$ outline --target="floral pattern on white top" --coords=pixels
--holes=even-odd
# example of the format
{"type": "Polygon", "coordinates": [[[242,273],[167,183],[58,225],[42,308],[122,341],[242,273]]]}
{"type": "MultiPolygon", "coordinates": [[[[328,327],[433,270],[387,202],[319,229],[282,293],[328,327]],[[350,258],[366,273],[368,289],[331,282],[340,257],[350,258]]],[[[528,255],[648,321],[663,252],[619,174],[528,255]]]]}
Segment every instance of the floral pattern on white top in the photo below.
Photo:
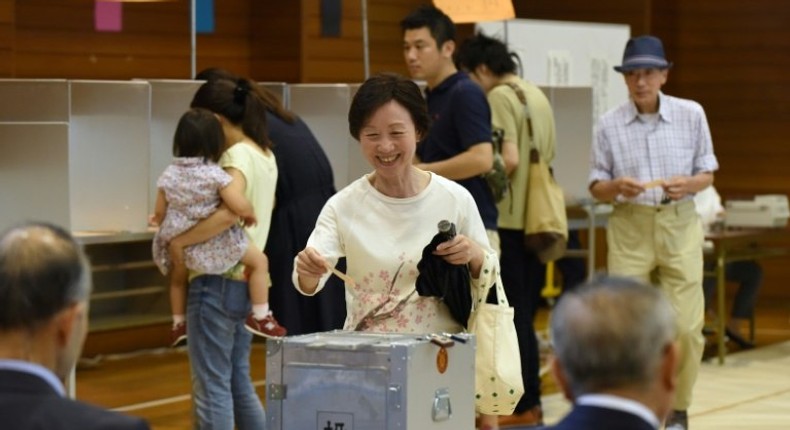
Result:
{"type": "MultiPolygon", "coordinates": [[[[487,235],[474,200],[467,190],[456,183],[431,173],[430,184],[416,196],[408,198],[392,198],[379,193],[365,177],[358,179],[339,192],[328,201],[318,218],[315,229],[308,240],[307,246],[314,248],[333,266],[341,256],[347,258],[347,274],[355,280],[355,287],[346,286],[347,315],[343,329],[382,332],[406,332],[415,333],[460,332],[464,328],[453,319],[446,305],[438,297],[423,297],[416,294],[417,265],[422,255],[422,251],[436,233],[439,221],[447,220],[456,224],[457,231],[478,243],[490,255],[496,256],[488,242],[487,235]]],[[[496,258],[485,258],[484,273],[469,286],[474,290],[480,284],[492,282],[498,267],[496,258]]],[[[316,293],[320,291],[330,274],[326,274],[319,283],[316,293]]],[[[294,285],[298,285],[297,274],[293,271],[294,285]]]]}

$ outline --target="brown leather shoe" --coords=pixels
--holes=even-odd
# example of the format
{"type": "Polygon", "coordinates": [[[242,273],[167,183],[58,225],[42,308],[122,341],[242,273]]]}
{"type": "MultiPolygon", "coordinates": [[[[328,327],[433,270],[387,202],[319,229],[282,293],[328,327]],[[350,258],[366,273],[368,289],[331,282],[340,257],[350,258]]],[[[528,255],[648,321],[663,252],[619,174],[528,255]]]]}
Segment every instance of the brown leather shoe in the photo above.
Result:
{"type": "Polygon", "coordinates": [[[541,406],[537,405],[521,413],[517,413],[507,416],[499,416],[499,425],[501,428],[510,427],[535,427],[543,425],[543,418],[541,406]]]}

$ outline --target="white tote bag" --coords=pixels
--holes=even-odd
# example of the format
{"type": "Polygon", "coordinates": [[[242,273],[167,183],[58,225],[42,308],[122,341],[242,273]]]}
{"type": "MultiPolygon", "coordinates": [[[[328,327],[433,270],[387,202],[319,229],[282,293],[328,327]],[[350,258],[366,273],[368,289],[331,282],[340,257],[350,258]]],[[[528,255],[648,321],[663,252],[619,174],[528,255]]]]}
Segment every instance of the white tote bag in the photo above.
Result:
{"type": "Polygon", "coordinates": [[[509,305],[502,284],[501,276],[497,273],[496,289],[498,304],[484,303],[492,286],[489,286],[482,294],[470,316],[468,330],[476,335],[475,378],[475,399],[477,412],[490,415],[511,415],[524,391],[522,380],[518,340],[513,320],[514,310],[509,305]]]}

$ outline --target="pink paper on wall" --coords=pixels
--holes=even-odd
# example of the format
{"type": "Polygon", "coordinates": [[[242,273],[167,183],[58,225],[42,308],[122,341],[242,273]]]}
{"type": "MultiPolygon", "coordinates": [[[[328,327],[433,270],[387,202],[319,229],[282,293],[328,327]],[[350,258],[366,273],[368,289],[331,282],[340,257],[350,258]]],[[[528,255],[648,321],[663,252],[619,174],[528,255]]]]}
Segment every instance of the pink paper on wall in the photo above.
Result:
{"type": "Polygon", "coordinates": [[[120,32],[122,29],[122,2],[95,1],[95,27],[96,31],[113,32],[120,32]]]}

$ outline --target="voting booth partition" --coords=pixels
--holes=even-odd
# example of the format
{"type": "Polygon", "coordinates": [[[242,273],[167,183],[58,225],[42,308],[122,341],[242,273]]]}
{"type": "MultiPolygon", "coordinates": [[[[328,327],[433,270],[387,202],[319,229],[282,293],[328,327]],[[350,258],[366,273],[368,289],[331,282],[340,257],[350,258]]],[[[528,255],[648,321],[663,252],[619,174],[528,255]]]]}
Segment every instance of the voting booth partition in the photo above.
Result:
{"type": "MultiPolygon", "coordinates": [[[[166,281],[152,263],[150,247],[153,231],[148,225],[148,215],[154,211],[157,178],[172,159],[172,139],[179,118],[186,110],[201,81],[176,80],[91,81],[0,79],[0,98],[9,102],[0,107],[0,147],[4,155],[0,160],[0,230],[26,220],[51,222],[71,230],[86,248],[94,267],[94,291],[91,310],[91,330],[101,330],[167,321],[169,317],[166,281]]],[[[259,84],[272,92],[306,121],[324,147],[335,171],[336,187],[341,188],[367,169],[354,140],[349,137],[346,117],[351,95],[351,86],[346,84],[301,85],[267,82],[259,84]]]]}
{"type": "Polygon", "coordinates": [[[148,175],[148,135],[150,92],[148,84],[135,82],[41,80],[2,80],[0,84],[0,98],[7,101],[0,112],[0,145],[4,154],[0,164],[0,205],[4,208],[0,221],[0,228],[5,228],[15,221],[32,218],[53,222],[75,231],[86,230],[98,231],[113,230],[139,231],[146,228],[147,206],[147,185],[137,179],[148,175]]]}

